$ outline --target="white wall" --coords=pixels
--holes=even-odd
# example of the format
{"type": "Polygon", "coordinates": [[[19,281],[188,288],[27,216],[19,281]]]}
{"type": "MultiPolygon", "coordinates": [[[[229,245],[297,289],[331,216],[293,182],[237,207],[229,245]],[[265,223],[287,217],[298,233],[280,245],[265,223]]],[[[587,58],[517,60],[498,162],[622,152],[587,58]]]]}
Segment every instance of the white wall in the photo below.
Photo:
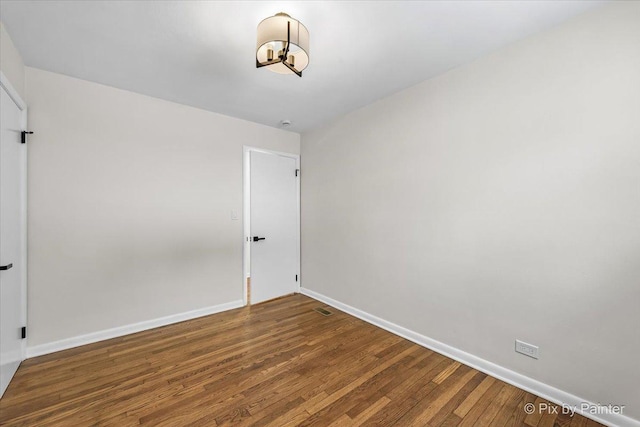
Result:
{"type": "Polygon", "coordinates": [[[3,24],[0,21],[0,69],[9,80],[14,88],[23,100],[25,96],[24,88],[25,70],[23,61],[21,56],[15,47],[3,24]]]}
{"type": "Polygon", "coordinates": [[[35,133],[29,140],[29,347],[103,330],[242,299],[243,280],[242,263],[243,230],[241,221],[231,221],[231,209],[242,215],[242,167],[243,144],[299,154],[299,135],[233,118],[61,75],[27,67],[26,77],[30,127],[35,133]]]}
{"type": "Polygon", "coordinates": [[[302,137],[302,286],[593,402],[627,405],[625,414],[640,420],[640,309],[640,3],[630,2],[608,6],[498,51],[493,54],[363,108],[302,137]],[[514,353],[515,338],[541,346],[539,361],[514,353]]]}

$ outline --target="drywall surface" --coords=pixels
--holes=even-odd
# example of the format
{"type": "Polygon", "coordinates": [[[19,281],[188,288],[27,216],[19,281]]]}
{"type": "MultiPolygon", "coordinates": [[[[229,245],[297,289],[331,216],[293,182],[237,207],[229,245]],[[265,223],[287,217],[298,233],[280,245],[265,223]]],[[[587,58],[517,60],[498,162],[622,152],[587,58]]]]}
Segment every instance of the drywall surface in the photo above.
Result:
{"type": "Polygon", "coordinates": [[[601,8],[363,108],[321,128],[302,134],[302,286],[371,314],[593,402],[627,405],[624,414],[640,420],[640,327],[640,74],[640,2],[624,2],[601,8]],[[540,346],[538,361],[514,352],[515,338],[540,346]]]}
{"type": "Polygon", "coordinates": [[[14,88],[23,99],[25,95],[24,89],[25,71],[25,67],[21,56],[15,47],[3,24],[0,21],[0,69],[9,80],[14,88]]]}
{"type": "Polygon", "coordinates": [[[243,144],[299,154],[299,135],[265,126],[41,70],[26,67],[30,129],[36,132],[29,138],[29,273],[28,303],[29,347],[241,300],[243,285],[242,258],[243,237],[242,220],[231,220],[232,209],[242,216],[243,144]]]}

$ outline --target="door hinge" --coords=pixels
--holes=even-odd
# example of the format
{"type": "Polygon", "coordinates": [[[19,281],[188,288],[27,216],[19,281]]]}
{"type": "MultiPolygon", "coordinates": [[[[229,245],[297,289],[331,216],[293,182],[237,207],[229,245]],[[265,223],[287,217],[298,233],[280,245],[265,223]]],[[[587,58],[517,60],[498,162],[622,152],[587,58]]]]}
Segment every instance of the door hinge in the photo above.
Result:
{"type": "Polygon", "coordinates": [[[26,338],[26,327],[22,327],[21,330],[21,338],[24,339],[26,338]]]}
{"type": "Polygon", "coordinates": [[[29,131],[22,131],[21,134],[21,143],[24,144],[27,142],[26,135],[30,135],[34,133],[35,132],[29,131]]]}
{"type": "Polygon", "coordinates": [[[299,175],[300,169],[296,169],[295,172],[295,176],[297,177],[299,175]]]}
{"type": "Polygon", "coordinates": [[[296,273],[295,278],[296,283],[298,280],[298,276],[296,273]]]}

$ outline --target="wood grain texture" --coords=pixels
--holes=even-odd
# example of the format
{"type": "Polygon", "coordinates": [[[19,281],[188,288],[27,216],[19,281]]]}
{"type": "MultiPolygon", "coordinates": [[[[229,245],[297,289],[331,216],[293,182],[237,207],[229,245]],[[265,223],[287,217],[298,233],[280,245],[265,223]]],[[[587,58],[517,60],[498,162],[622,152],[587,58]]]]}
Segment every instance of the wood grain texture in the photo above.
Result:
{"type": "Polygon", "coordinates": [[[548,413],[527,415],[524,411],[525,404],[546,402],[539,398],[330,307],[334,315],[326,317],[312,310],[323,304],[302,295],[288,297],[27,360],[22,364],[0,403],[0,426],[127,426],[142,425],[165,426],[469,426],[594,426],[600,425],[583,417],[548,413]]]}

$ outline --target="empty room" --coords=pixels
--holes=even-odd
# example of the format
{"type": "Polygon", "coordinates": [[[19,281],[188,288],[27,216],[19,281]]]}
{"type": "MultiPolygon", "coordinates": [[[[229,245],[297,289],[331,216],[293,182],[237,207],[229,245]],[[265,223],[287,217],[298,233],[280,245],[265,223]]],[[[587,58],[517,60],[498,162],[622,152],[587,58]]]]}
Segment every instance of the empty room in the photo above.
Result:
{"type": "Polygon", "coordinates": [[[0,426],[412,426],[640,427],[640,1],[584,0],[370,1],[0,0],[0,426]]]}

